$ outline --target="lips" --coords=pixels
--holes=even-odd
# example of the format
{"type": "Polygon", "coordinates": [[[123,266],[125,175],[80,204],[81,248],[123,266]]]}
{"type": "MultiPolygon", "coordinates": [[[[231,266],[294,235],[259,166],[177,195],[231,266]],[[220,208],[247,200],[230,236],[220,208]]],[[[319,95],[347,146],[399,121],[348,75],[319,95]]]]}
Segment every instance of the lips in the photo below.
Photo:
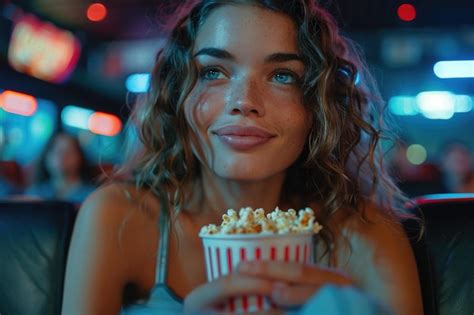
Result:
{"type": "Polygon", "coordinates": [[[270,141],[275,135],[261,128],[248,126],[233,125],[220,128],[214,131],[214,132],[219,138],[222,142],[234,149],[239,150],[248,150],[264,144],[270,141]]]}

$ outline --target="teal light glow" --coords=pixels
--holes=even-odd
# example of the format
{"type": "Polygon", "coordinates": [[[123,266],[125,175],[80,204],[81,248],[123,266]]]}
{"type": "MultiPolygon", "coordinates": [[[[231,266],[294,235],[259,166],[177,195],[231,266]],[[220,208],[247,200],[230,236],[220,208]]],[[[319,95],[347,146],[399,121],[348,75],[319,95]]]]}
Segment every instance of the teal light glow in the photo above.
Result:
{"type": "Polygon", "coordinates": [[[474,78],[474,60],[460,60],[456,61],[440,61],[435,64],[433,68],[434,72],[437,77],[445,79],[450,78],[474,78]]]}
{"type": "Polygon", "coordinates": [[[53,131],[53,123],[52,118],[48,114],[43,112],[40,112],[33,116],[30,126],[30,130],[31,134],[38,138],[45,139],[49,138],[52,135],[53,131]]]}
{"type": "Polygon", "coordinates": [[[455,112],[460,113],[464,113],[472,111],[473,107],[473,101],[471,96],[467,95],[456,95],[455,98],[456,98],[455,107],[455,112]]]}
{"type": "Polygon", "coordinates": [[[455,112],[456,96],[450,92],[446,91],[430,91],[428,92],[422,92],[417,95],[416,99],[418,108],[422,115],[429,119],[448,119],[452,118],[455,112]]]}
{"type": "Polygon", "coordinates": [[[416,98],[411,96],[395,96],[390,98],[389,103],[389,108],[392,113],[399,116],[410,116],[417,115],[419,112],[416,103],[416,98]]]}
{"type": "Polygon", "coordinates": [[[62,123],[68,126],[81,129],[88,130],[89,126],[88,127],[89,118],[95,111],[91,110],[71,105],[64,107],[61,113],[61,117],[62,123]]]}
{"type": "Polygon", "coordinates": [[[133,74],[129,76],[126,80],[126,87],[129,92],[136,93],[143,93],[148,91],[150,84],[150,74],[142,73],[140,74],[133,74]]]}

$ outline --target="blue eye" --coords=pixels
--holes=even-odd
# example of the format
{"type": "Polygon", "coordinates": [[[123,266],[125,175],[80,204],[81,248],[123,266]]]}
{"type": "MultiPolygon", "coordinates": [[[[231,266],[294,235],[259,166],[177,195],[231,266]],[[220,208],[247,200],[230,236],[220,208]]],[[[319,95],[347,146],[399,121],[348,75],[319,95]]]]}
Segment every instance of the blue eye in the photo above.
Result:
{"type": "Polygon", "coordinates": [[[298,79],[296,75],[291,72],[285,71],[281,71],[274,74],[273,79],[275,82],[285,84],[294,84],[298,82],[298,79]]]}
{"type": "Polygon", "coordinates": [[[205,68],[201,70],[200,77],[205,80],[215,80],[220,79],[223,74],[221,71],[215,68],[205,68]]]}

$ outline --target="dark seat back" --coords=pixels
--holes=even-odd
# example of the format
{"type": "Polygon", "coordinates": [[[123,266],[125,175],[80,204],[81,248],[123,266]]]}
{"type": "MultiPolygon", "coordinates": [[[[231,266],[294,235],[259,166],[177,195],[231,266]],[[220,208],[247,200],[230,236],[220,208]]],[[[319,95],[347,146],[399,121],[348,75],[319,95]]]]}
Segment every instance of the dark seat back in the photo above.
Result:
{"type": "Polygon", "coordinates": [[[0,314],[4,315],[29,314],[60,314],[61,307],[64,275],[68,248],[76,212],[74,205],[63,202],[28,202],[0,201],[0,314]]]}
{"type": "Polygon", "coordinates": [[[424,218],[425,224],[425,233],[420,241],[416,241],[417,224],[409,219],[405,224],[405,229],[411,238],[417,261],[423,295],[425,314],[443,315],[462,314],[472,314],[474,310],[474,194],[440,194],[421,197],[414,200],[416,206],[411,207],[412,212],[424,218]]]}

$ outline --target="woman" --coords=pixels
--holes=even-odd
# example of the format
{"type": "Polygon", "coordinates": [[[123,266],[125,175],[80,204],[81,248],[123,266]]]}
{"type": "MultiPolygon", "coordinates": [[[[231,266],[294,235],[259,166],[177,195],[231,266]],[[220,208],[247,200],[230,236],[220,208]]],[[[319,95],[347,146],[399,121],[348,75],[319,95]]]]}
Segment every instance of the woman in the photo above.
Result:
{"type": "Polygon", "coordinates": [[[79,142],[74,136],[63,132],[59,132],[54,134],[46,145],[45,149],[40,159],[36,177],[34,184],[26,190],[25,195],[49,199],[59,199],[79,204],[84,201],[87,197],[96,188],[91,184],[92,178],[88,164],[79,142]]]}
{"type": "Polygon", "coordinates": [[[376,108],[378,98],[368,92],[367,77],[359,60],[351,51],[328,14],[311,1],[204,0],[200,2],[180,20],[170,36],[168,45],[159,53],[147,102],[131,119],[138,122],[143,149],[132,168],[134,185],[115,183],[100,189],[88,199],[79,213],[68,258],[63,311],[68,314],[112,314],[121,311],[129,315],[150,311],[159,314],[212,309],[230,297],[244,293],[265,295],[271,298],[282,308],[302,305],[323,286],[349,287],[356,286],[391,308],[398,314],[421,314],[422,310],[417,271],[410,246],[397,219],[402,198],[378,160],[378,143],[381,133],[376,108]],[[207,283],[199,230],[204,224],[219,223],[225,209],[247,207],[272,209],[278,206],[283,209],[310,206],[316,210],[325,232],[318,244],[318,265],[301,266],[290,263],[257,262],[240,265],[237,273],[207,283]]]}

